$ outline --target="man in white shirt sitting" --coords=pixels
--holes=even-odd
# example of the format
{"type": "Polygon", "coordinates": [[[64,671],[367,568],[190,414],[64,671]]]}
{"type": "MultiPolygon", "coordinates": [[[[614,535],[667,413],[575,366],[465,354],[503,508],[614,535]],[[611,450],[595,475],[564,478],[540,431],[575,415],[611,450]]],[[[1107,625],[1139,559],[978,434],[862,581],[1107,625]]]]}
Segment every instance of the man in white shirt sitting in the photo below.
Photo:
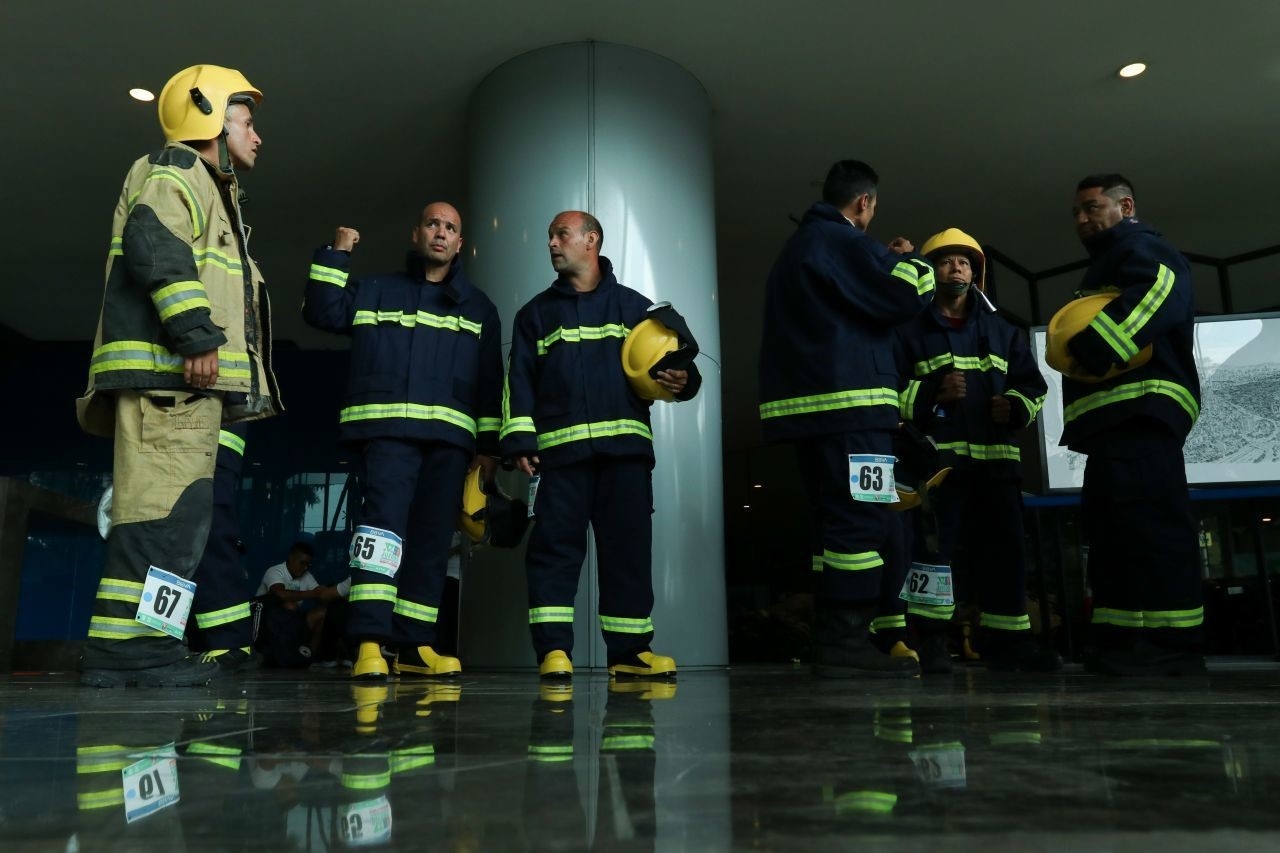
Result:
{"type": "Polygon", "coordinates": [[[330,603],[347,597],[351,583],[349,577],[336,585],[320,585],[309,569],[315,559],[311,536],[302,536],[292,544],[284,562],[267,569],[256,593],[258,597],[269,596],[268,603],[277,605],[289,610],[299,610],[304,613],[309,637],[308,645],[313,655],[320,647],[330,603]]]}

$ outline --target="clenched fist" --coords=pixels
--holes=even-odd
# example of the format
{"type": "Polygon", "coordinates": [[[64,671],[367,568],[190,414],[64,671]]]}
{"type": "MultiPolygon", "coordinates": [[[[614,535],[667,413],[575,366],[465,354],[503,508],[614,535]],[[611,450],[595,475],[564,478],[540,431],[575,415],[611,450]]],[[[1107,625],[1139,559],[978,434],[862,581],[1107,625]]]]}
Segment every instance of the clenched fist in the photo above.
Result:
{"type": "Polygon", "coordinates": [[[936,402],[940,404],[956,401],[965,398],[967,391],[965,376],[962,372],[954,371],[944,377],[939,387],[936,402]]]}
{"type": "Polygon", "coordinates": [[[359,233],[356,229],[345,227],[339,227],[336,232],[333,248],[337,250],[350,252],[359,241],[360,237],[359,233]]]}

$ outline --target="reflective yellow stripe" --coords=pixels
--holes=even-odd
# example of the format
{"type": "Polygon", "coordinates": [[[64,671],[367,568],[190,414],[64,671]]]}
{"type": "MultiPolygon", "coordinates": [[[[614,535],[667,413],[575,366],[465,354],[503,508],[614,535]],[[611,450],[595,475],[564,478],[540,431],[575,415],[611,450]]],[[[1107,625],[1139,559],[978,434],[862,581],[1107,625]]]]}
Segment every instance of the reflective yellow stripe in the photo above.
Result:
{"type": "Polygon", "coordinates": [[[243,619],[251,618],[251,610],[248,602],[244,602],[216,611],[194,614],[199,628],[207,629],[231,623],[243,619]]]}
{"type": "MultiPolygon", "coordinates": [[[[1143,298],[1120,324],[1121,329],[1130,339],[1141,331],[1163,304],[1172,290],[1175,279],[1174,273],[1162,263],[1158,268],[1155,281],[1143,298]]],[[[1134,353],[1138,349],[1135,344],[1134,353]]]]}
{"type": "Polygon", "coordinates": [[[574,441],[593,439],[601,439],[626,435],[635,435],[651,441],[652,437],[651,430],[643,422],[627,419],[580,424],[546,433],[538,433],[538,449],[543,450],[574,441]]]}
{"type": "Polygon", "coordinates": [[[633,634],[639,634],[650,633],[654,630],[651,618],[631,618],[600,615],[599,619],[602,630],[614,633],[633,634]]]}
{"type": "Polygon", "coordinates": [[[873,619],[870,626],[870,633],[874,634],[881,631],[906,628],[906,617],[904,613],[898,615],[878,616],[873,619]]]}
{"type": "Polygon", "coordinates": [[[601,750],[650,750],[654,748],[655,739],[654,735],[627,735],[625,736],[606,736],[602,738],[601,750]]]}
{"type": "Polygon", "coordinates": [[[502,426],[502,422],[501,418],[480,417],[477,422],[478,432],[490,432],[499,431],[502,426]]]}
{"type": "Polygon", "coordinates": [[[554,623],[572,623],[574,619],[574,607],[538,607],[529,609],[529,624],[554,623]]]}
{"type": "Polygon", "coordinates": [[[235,276],[243,276],[243,269],[240,259],[229,255],[215,248],[207,247],[200,249],[193,249],[193,258],[197,267],[209,265],[215,266],[235,276]]]}
{"type": "Polygon", "coordinates": [[[1020,461],[1020,451],[1016,446],[1004,444],[986,445],[958,441],[954,442],[938,442],[938,450],[943,451],[949,451],[960,456],[966,456],[981,461],[1005,460],[1014,461],[1020,461]]]}
{"type": "Polygon", "coordinates": [[[980,627],[983,627],[1006,631],[1029,631],[1031,627],[1029,616],[1025,614],[1018,616],[1012,616],[993,614],[983,612],[980,616],[980,627]]]}
{"type": "Polygon", "coordinates": [[[121,236],[113,236],[110,241],[108,255],[110,257],[123,255],[122,238],[121,236]]]}
{"type": "Polygon", "coordinates": [[[342,270],[313,263],[310,267],[309,273],[309,277],[314,280],[333,284],[339,287],[345,287],[348,280],[348,272],[342,270]]]}
{"type": "MultiPolygon", "coordinates": [[[[100,346],[94,350],[90,367],[91,376],[115,370],[140,370],[153,372],[182,374],[184,361],[183,356],[172,353],[161,345],[138,341],[114,341],[100,346]]],[[[219,349],[219,377],[242,379],[252,378],[248,353],[219,349]]]]}
{"type": "Polygon", "coordinates": [[[899,403],[898,393],[892,388],[871,388],[850,390],[767,402],[759,405],[761,419],[784,416],[840,410],[842,409],[883,405],[897,408],[899,403]]]}
{"type": "Polygon", "coordinates": [[[1111,348],[1121,362],[1126,362],[1138,353],[1138,348],[1129,336],[1103,311],[1096,315],[1089,325],[1111,348]]]}
{"type": "Polygon", "coordinates": [[[857,791],[841,795],[834,800],[836,813],[860,812],[884,814],[892,812],[897,803],[897,796],[891,793],[875,791],[857,791]]]}
{"type": "Polygon", "coordinates": [[[117,640],[129,640],[138,638],[167,637],[165,633],[154,630],[132,619],[106,617],[94,615],[91,619],[88,636],[93,638],[117,640]]]}
{"type": "Polygon", "coordinates": [[[859,571],[877,568],[885,565],[882,558],[876,551],[851,553],[839,553],[824,549],[823,560],[825,566],[834,569],[849,571],[859,571]]]}
{"type": "Polygon", "coordinates": [[[1008,370],[1008,362],[999,356],[989,355],[981,357],[973,356],[957,356],[950,353],[945,353],[925,361],[917,362],[914,366],[914,372],[916,376],[924,376],[948,365],[953,365],[956,370],[970,370],[984,372],[994,370],[1007,374],[1008,370]]]}
{"type": "Polygon", "coordinates": [[[1132,611],[1115,608],[1096,608],[1092,619],[1095,624],[1107,624],[1129,628],[1194,628],[1203,624],[1203,606],[1189,610],[1165,611],[1132,611]]]}
{"type": "Polygon", "coordinates": [[[538,355],[545,355],[551,346],[557,342],[574,343],[603,340],[609,338],[625,338],[631,330],[623,324],[608,324],[603,326],[596,327],[558,328],[536,343],[538,355]]]}
{"type": "Polygon", "coordinates": [[[1189,415],[1193,422],[1198,419],[1200,408],[1191,391],[1176,383],[1166,380],[1154,379],[1120,385],[1113,388],[1087,395],[1073,402],[1064,409],[1064,423],[1069,423],[1087,413],[1101,407],[1133,400],[1148,394],[1157,394],[1167,396],[1179,404],[1189,415]]]}
{"type": "Polygon", "coordinates": [[[239,770],[241,763],[242,750],[233,747],[229,747],[203,742],[196,742],[189,745],[186,751],[186,755],[200,758],[200,760],[233,770],[239,770]]]}
{"type": "Polygon", "coordinates": [[[391,771],[365,774],[349,773],[343,773],[341,777],[341,783],[344,788],[355,790],[374,790],[387,787],[391,780],[391,771]]]}
{"type": "Polygon", "coordinates": [[[144,584],[137,582],[106,578],[102,578],[99,584],[95,598],[106,600],[120,601],[136,605],[140,600],[144,584]]]}
{"type": "MultiPolygon", "coordinates": [[[[152,168],[143,184],[156,180],[162,180],[172,182],[178,186],[189,209],[192,219],[193,237],[198,238],[203,235],[205,228],[204,212],[197,203],[195,195],[187,181],[179,172],[163,167],[152,168]]],[[[130,208],[136,202],[137,194],[130,201],[130,208]]]]}
{"type": "Polygon", "coordinates": [[[445,422],[465,430],[474,437],[476,433],[476,423],[472,418],[461,412],[447,407],[404,402],[372,404],[347,407],[341,410],[339,423],[348,423],[368,420],[385,419],[433,420],[445,422]]]}
{"type": "Polygon", "coordinates": [[[942,621],[948,621],[953,617],[955,610],[955,605],[938,605],[909,602],[907,609],[909,615],[942,621]]]}
{"type": "Polygon", "coordinates": [[[438,616],[438,609],[406,600],[397,597],[395,601],[394,613],[419,621],[430,623],[436,623],[438,616]]]}
{"type": "Polygon", "coordinates": [[[528,745],[528,754],[530,758],[537,761],[550,763],[572,761],[574,749],[572,745],[528,745]]]}
{"type": "Polygon", "coordinates": [[[500,433],[500,438],[505,438],[510,435],[519,432],[537,432],[532,418],[528,417],[518,417],[516,418],[510,418],[504,421],[500,433]]]}
{"type": "Polygon", "coordinates": [[[454,315],[437,315],[422,311],[407,313],[400,311],[375,311],[362,309],[357,311],[352,325],[377,325],[381,323],[397,324],[407,328],[412,328],[420,325],[450,331],[466,331],[480,337],[482,324],[454,315]]]}
{"type": "Polygon", "coordinates": [[[245,451],[245,440],[241,437],[233,432],[225,430],[220,430],[219,435],[219,445],[233,451],[242,456],[245,451]]]}
{"type": "Polygon", "coordinates": [[[919,380],[913,379],[907,382],[906,388],[900,396],[899,409],[900,416],[904,419],[911,420],[918,395],[923,383],[919,380]]]}
{"type": "Polygon", "coordinates": [[[348,601],[352,603],[363,601],[381,601],[395,604],[397,599],[395,586],[384,584],[355,584],[350,589],[348,601]]]}
{"type": "Polygon", "coordinates": [[[814,572],[821,572],[823,569],[823,559],[821,555],[816,554],[811,556],[811,567],[814,572]]]}
{"type": "Polygon", "coordinates": [[[390,769],[393,774],[405,772],[427,766],[433,766],[436,760],[433,746],[428,744],[423,746],[406,748],[393,751],[390,758],[390,769]]]}
{"type": "Polygon", "coordinates": [[[200,308],[210,310],[210,305],[204,285],[198,281],[181,281],[159,288],[151,293],[151,298],[161,320],[165,321],[183,312],[200,308]]]}
{"type": "Polygon", "coordinates": [[[1004,395],[1015,398],[1021,402],[1025,408],[1028,414],[1028,424],[1033,422],[1042,408],[1045,398],[1043,394],[1034,399],[1029,398],[1017,390],[1010,389],[1003,391],[1004,395]]]}
{"type": "Polygon", "coordinates": [[[1038,732],[1005,732],[1001,733],[992,733],[989,738],[991,745],[996,746],[1021,745],[1037,745],[1042,743],[1042,735],[1038,732]]]}
{"type": "Polygon", "coordinates": [[[124,787],[116,787],[111,790],[77,793],[77,809],[81,811],[88,811],[122,805],[124,801],[124,787]]]}

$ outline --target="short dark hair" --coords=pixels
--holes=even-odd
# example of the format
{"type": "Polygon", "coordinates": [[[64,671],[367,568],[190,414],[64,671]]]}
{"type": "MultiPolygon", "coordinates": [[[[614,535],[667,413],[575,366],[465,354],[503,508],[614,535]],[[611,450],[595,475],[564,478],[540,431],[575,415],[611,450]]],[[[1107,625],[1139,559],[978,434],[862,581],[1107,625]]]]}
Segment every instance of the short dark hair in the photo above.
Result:
{"type": "Polygon", "coordinates": [[[585,234],[594,231],[599,235],[599,239],[598,248],[603,246],[604,236],[604,230],[598,219],[591,214],[586,212],[581,212],[582,224],[582,233],[585,234]]]}
{"type": "Polygon", "coordinates": [[[290,548],[287,557],[292,557],[295,553],[305,555],[314,558],[315,554],[314,548],[309,542],[303,541],[295,541],[290,548]]]}
{"type": "Polygon", "coordinates": [[[1103,193],[1115,198],[1127,196],[1136,200],[1132,182],[1119,173],[1100,173],[1087,176],[1079,181],[1076,187],[1077,191],[1095,188],[1100,188],[1103,193]]]}
{"type": "Polygon", "coordinates": [[[878,174],[865,162],[850,159],[838,161],[831,166],[823,185],[823,201],[838,208],[843,208],[853,200],[865,194],[875,197],[879,179],[878,174]]]}

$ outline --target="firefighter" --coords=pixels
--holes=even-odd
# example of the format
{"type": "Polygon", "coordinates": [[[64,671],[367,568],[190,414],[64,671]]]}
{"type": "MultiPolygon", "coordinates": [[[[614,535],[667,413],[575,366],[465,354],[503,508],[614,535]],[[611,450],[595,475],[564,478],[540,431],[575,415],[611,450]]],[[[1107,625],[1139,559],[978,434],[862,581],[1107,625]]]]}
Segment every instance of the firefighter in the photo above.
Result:
{"type": "Polygon", "coordinates": [[[924,673],[944,673],[952,670],[946,635],[954,609],[954,595],[931,594],[936,583],[949,581],[951,563],[961,555],[980,608],[979,650],[991,670],[1055,671],[1062,666],[1059,658],[1032,639],[1025,595],[1026,562],[1023,529],[1017,432],[1031,423],[1042,406],[1047,386],[1033,359],[1026,334],[1002,317],[986,295],[986,258],[976,239],[953,227],[930,237],[921,249],[935,270],[936,289],[930,308],[896,331],[895,348],[901,387],[901,417],[932,437],[939,451],[939,464],[954,469],[930,494],[937,544],[927,548],[923,535],[915,538],[913,575],[917,588],[905,593],[912,599],[908,607],[924,673]]]}
{"type": "Polygon", "coordinates": [[[271,365],[270,314],[266,287],[248,251],[247,230],[241,216],[238,173],[253,169],[262,141],[254,126],[254,113],[263,96],[239,71],[212,65],[196,65],[171,77],[157,100],[166,147],[136,161],[127,176],[114,215],[102,310],[91,360],[88,392],[77,403],[77,415],[85,431],[115,438],[113,523],[86,644],[82,683],[95,686],[193,686],[207,683],[219,667],[214,660],[189,656],[181,638],[193,600],[191,579],[204,549],[211,525],[215,460],[222,424],[271,416],[281,409],[271,365]]]}
{"type": "Polygon", "coordinates": [[[872,628],[900,628],[904,617],[896,605],[887,613],[878,602],[895,600],[902,583],[897,567],[903,565],[892,544],[901,537],[886,505],[896,500],[893,473],[893,433],[898,424],[898,396],[892,345],[892,328],[918,314],[933,289],[933,272],[908,241],[899,237],[886,248],[866,233],[876,211],[878,176],[866,163],[850,159],[833,164],[824,183],[822,201],[811,206],[773,266],[768,279],[760,362],[760,415],[766,441],[794,443],[816,526],[820,527],[815,623],[815,672],[826,677],[872,676],[909,677],[920,674],[914,655],[889,655],[890,649],[872,641],[872,628]]]}
{"type": "Polygon", "coordinates": [[[389,671],[379,644],[395,649],[394,671],[399,675],[452,676],[461,672],[459,659],[435,652],[436,624],[463,482],[470,467],[482,466],[487,480],[492,474],[500,424],[502,375],[500,319],[491,299],[467,280],[458,254],[463,242],[461,216],[452,205],[438,201],[426,206],[411,233],[412,246],[404,272],[349,279],[350,255],[361,237],[355,229],[339,227],[333,243],[315,252],[305,296],[304,317],[313,327],[351,336],[351,366],[345,402],[340,414],[340,438],[360,449],[363,504],[350,549],[349,638],[359,647],[352,674],[357,679],[385,679],[389,671]]]}
{"type": "MultiPolygon", "coordinates": [[[[624,340],[650,315],[651,300],[618,282],[610,260],[600,254],[604,238],[602,225],[589,213],[568,210],[556,216],[548,229],[548,250],[558,278],[517,312],[511,348],[502,433],[502,451],[525,473],[539,478],[529,500],[535,521],[526,552],[531,635],[542,678],[563,678],[572,675],[574,600],[585,552],[588,524],[595,534],[600,576],[600,619],[611,675],[671,677],[677,672],[674,659],[651,651],[653,594],[651,576],[652,504],[651,470],[654,464],[649,399],[643,398],[629,381],[623,365],[624,340]]],[[[656,388],[646,392],[691,400],[701,386],[701,375],[687,352],[649,378],[656,388]]]]}
{"type": "Polygon", "coordinates": [[[1082,496],[1085,535],[1090,547],[1088,568],[1094,601],[1093,622],[1098,653],[1089,664],[1101,672],[1117,675],[1203,674],[1202,643],[1203,603],[1196,531],[1184,468],[1183,444],[1200,412],[1200,384],[1193,357],[1194,305],[1190,267],[1183,255],[1150,226],[1137,220],[1133,184],[1118,173],[1087,176],[1078,183],[1073,208],[1077,232],[1091,259],[1078,295],[1104,294],[1106,299],[1068,305],[1050,324],[1047,346],[1052,366],[1063,371],[1064,432],[1060,443],[1087,456],[1082,496]],[[1091,303],[1093,316],[1074,334],[1059,334],[1058,325],[1091,303]]]}

